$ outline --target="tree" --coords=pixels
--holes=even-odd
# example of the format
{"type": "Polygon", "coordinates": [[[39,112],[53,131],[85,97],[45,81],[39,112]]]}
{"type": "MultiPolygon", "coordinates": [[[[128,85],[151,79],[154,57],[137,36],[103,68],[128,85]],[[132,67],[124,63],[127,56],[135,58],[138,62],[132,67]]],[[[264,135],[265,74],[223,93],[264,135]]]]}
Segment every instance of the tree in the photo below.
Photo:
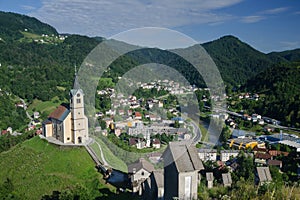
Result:
{"type": "Polygon", "coordinates": [[[174,124],[174,128],[179,128],[180,126],[179,120],[175,120],[174,124]]]}
{"type": "Polygon", "coordinates": [[[105,130],[106,128],[106,122],[103,120],[99,120],[100,126],[102,130],[105,130]]]}
{"type": "Polygon", "coordinates": [[[237,163],[239,166],[236,171],[235,174],[236,172],[237,177],[243,177],[245,180],[254,181],[254,165],[253,158],[250,156],[246,154],[242,151],[241,150],[237,158],[237,163]]]}
{"type": "Polygon", "coordinates": [[[227,142],[228,140],[231,136],[231,131],[229,127],[228,126],[224,126],[226,127],[223,127],[219,140],[225,148],[226,145],[227,147],[227,142]]]}

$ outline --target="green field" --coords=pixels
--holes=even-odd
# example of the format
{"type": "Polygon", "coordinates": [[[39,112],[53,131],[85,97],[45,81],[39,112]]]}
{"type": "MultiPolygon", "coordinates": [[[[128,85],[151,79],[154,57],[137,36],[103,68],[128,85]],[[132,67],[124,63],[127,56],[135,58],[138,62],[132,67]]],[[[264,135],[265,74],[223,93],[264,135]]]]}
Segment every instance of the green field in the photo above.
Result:
{"type": "MultiPolygon", "coordinates": [[[[89,193],[89,200],[98,197],[109,199],[114,196],[115,188],[108,184],[105,184],[102,176],[95,168],[95,164],[86,151],[85,148],[77,147],[76,148],[68,147],[60,148],[47,142],[35,136],[34,138],[14,147],[8,151],[0,153],[0,164],[1,168],[0,173],[0,186],[8,179],[12,181],[13,187],[13,195],[22,199],[39,199],[46,194],[51,195],[53,191],[62,191],[71,190],[79,187],[81,191],[87,191],[83,194],[89,193]],[[106,195],[110,196],[105,198],[106,195]]],[[[0,196],[2,191],[4,190],[0,190],[0,196]]]]}
{"type": "Polygon", "coordinates": [[[37,111],[41,113],[46,113],[44,114],[48,115],[58,107],[58,106],[63,102],[59,101],[58,97],[54,97],[51,101],[46,101],[36,100],[38,99],[33,100],[33,102],[29,105],[28,110],[32,115],[33,111],[37,111]]]}
{"type": "Polygon", "coordinates": [[[51,44],[55,44],[63,42],[63,41],[59,39],[54,36],[49,36],[47,37],[33,33],[24,31],[21,31],[21,33],[22,33],[24,37],[20,39],[20,42],[32,42],[34,40],[38,40],[38,41],[42,40],[44,41],[43,43],[51,44]]]}

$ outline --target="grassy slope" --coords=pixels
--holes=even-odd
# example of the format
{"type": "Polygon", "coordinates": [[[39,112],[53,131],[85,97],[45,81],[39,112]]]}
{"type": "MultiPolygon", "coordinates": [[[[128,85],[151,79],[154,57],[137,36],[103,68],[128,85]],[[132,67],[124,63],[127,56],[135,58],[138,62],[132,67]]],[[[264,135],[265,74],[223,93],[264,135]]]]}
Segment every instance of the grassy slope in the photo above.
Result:
{"type": "MultiPolygon", "coordinates": [[[[124,161],[119,158],[113,154],[109,148],[105,144],[102,140],[96,137],[95,136],[96,141],[100,144],[104,155],[105,160],[115,169],[117,169],[121,171],[126,172],[128,171],[127,166],[124,162],[124,161]]],[[[94,145],[92,147],[98,155],[99,158],[101,158],[100,151],[98,145],[94,143],[94,145]]]]}
{"type": "Polygon", "coordinates": [[[50,101],[46,101],[36,100],[38,99],[33,100],[32,104],[29,105],[28,110],[29,112],[33,113],[33,110],[38,111],[41,113],[45,112],[48,115],[53,111],[62,103],[58,98],[59,97],[55,97],[50,101]]]}
{"type": "Polygon", "coordinates": [[[10,178],[12,181],[17,195],[22,197],[22,199],[40,199],[45,194],[50,194],[55,190],[61,191],[78,183],[90,189],[95,196],[100,196],[99,189],[107,191],[114,191],[113,186],[105,185],[102,179],[102,175],[95,170],[95,166],[92,160],[84,148],[69,148],[61,149],[42,140],[38,136],[17,146],[6,152],[0,153],[0,164],[1,168],[0,173],[0,180],[2,184],[6,178],[10,178]]]}

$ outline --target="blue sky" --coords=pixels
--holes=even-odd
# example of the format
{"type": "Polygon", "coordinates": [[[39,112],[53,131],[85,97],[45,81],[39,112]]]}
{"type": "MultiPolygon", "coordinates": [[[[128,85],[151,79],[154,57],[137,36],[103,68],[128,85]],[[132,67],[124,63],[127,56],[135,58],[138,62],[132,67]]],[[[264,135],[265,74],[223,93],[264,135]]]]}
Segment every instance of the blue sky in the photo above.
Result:
{"type": "Polygon", "coordinates": [[[93,36],[100,36],[109,37],[120,32],[134,28],[147,27],[161,27],[168,28],[179,31],[202,43],[216,39],[225,35],[233,35],[257,49],[264,52],[279,51],[291,49],[300,48],[300,1],[294,0],[187,0],[77,0],[0,0],[0,10],[5,11],[9,11],[33,16],[53,26],[61,33],[75,33],[93,36]]]}

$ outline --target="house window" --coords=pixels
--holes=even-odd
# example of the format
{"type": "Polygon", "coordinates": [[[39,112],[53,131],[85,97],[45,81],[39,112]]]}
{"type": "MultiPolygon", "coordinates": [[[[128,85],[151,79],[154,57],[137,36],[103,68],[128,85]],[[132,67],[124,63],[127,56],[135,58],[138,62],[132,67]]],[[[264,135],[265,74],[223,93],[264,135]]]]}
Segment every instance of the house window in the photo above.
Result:
{"type": "Polygon", "coordinates": [[[81,99],[77,99],[77,104],[80,104],[81,103],[81,99]]]}
{"type": "Polygon", "coordinates": [[[80,112],[78,112],[78,115],[80,115],[80,112]]]}
{"type": "Polygon", "coordinates": [[[144,171],[142,171],[141,175],[144,176],[144,171]]]}
{"type": "Polygon", "coordinates": [[[80,97],[80,94],[78,92],[77,97],[80,97]]]}

